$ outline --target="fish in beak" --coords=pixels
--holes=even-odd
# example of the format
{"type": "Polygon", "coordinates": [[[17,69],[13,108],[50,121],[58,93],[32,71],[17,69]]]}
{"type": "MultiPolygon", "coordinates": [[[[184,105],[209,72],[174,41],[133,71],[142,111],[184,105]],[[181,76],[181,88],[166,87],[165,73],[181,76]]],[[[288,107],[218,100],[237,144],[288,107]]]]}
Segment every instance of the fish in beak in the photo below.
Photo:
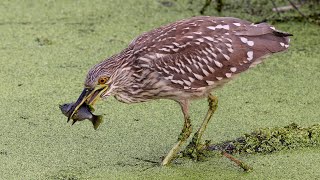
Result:
{"type": "Polygon", "coordinates": [[[108,85],[97,85],[94,89],[90,88],[84,88],[78,99],[72,106],[69,110],[68,113],[68,118],[67,122],[71,121],[69,120],[74,118],[73,117],[73,116],[84,103],[90,106],[92,106],[100,99],[102,94],[108,89],[108,85]]]}
{"type": "MultiPolygon", "coordinates": [[[[77,111],[73,116],[73,121],[72,125],[77,121],[82,121],[86,119],[87,119],[92,122],[94,129],[96,130],[102,122],[102,115],[96,115],[92,113],[94,110],[93,108],[85,103],[80,106],[80,107],[77,111]]],[[[66,103],[68,104],[59,105],[61,111],[64,115],[69,116],[69,110],[73,105],[75,103],[66,103]]]]}

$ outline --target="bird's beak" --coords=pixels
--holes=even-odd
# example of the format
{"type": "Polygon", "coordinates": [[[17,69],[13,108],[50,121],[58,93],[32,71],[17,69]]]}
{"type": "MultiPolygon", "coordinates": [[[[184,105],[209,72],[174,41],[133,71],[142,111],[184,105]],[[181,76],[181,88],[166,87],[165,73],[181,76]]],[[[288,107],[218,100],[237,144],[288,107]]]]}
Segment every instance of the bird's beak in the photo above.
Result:
{"type": "Polygon", "coordinates": [[[68,122],[72,119],[72,117],[77,111],[81,106],[84,102],[85,103],[92,106],[96,103],[96,101],[100,99],[101,94],[102,94],[107,90],[109,86],[107,85],[99,85],[92,89],[88,88],[84,88],[77,101],[73,105],[70,109],[68,113],[69,114],[67,123],[68,122]]]}

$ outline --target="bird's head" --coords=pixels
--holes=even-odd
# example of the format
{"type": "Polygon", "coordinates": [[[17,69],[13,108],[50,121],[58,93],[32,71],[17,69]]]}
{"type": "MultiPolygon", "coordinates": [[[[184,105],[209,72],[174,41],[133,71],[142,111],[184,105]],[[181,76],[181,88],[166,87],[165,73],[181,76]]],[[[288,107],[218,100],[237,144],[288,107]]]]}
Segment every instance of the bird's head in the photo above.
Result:
{"type": "Polygon", "coordinates": [[[109,96],[112,90],[113,70],[112,64],[107,61],[104,61],[92,67],[89,71],[86,77],[84,84],[84,88],[82,92],[76,102],[69,111],[68,121],[71,119],[75,112],[80,108],[82,104],[86,104],[92,106],[100,99],[103,97],[105,97],[109,96]]]}

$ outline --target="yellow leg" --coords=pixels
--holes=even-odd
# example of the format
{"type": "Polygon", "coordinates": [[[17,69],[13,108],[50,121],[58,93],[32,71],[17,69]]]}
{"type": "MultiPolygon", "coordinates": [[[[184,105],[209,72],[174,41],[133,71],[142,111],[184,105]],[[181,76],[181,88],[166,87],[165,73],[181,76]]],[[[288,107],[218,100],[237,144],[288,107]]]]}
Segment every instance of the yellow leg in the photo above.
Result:
{"type": "Polygon", "coordinates": [[[178,138],[178,142],[174,145],[167,155],[163,160],[161,164],[164,165],[166,165],[170,163],[175,157],[179,151],[184,142],[188,139],[192,131],[190,118],[189,117],[189,101],[187,100],[179,100],[181,101],[176,101],[180,104],[184,117],[184,125],[182,131],[179,136],[178,138]]]}
{"type": "Polygon", "coordinates": [[[209,108],[205,118],[197,132],[194,135],[191,142],[189,144],[186,148],[184,152],[183,151],[184,156],[190,156],[193,158],[194,158],[198,159],[199,151],[201,151],[203,149],[203,145],[201,145],[201,138],[212,116],[216,110],[218,106],[218,101],[217,97],[210,94],[209,93],[208,100],[209,104],[209,108]]]}
{"type": "Polygon", "coordinates": [[[162,165],[168,165],[175,157],[178,152],[179,152],[180,148],[185,141],[187,140],[190,135],[192,131],[191,124],[189,117],[186,117],[185,119],[184,126],[181,133],[178,138],[178,141],[169,152],[165,158],[163,160],[161,164],[162,165]]]}

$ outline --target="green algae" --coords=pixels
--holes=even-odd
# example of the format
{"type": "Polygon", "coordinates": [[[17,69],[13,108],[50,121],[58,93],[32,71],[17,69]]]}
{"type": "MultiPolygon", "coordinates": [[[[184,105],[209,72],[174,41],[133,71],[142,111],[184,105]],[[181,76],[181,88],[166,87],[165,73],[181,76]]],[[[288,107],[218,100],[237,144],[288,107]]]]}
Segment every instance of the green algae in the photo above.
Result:
{"type": "Polygon", "coordinates": [[[320,146],[320,124],[316,124],[309,127],[301,127],[296,124],[297,123],[293,123],[284,127],[262,128],[257,129],[251,133],[246,134],[234,140],[221,143],[214,145],[208,145],[207,148],[209,150],[222,150],[227,152],[231,154],[239,153],[240,154],[271,153],[283,150],[294,149],[299,148],[320,146]]]}

